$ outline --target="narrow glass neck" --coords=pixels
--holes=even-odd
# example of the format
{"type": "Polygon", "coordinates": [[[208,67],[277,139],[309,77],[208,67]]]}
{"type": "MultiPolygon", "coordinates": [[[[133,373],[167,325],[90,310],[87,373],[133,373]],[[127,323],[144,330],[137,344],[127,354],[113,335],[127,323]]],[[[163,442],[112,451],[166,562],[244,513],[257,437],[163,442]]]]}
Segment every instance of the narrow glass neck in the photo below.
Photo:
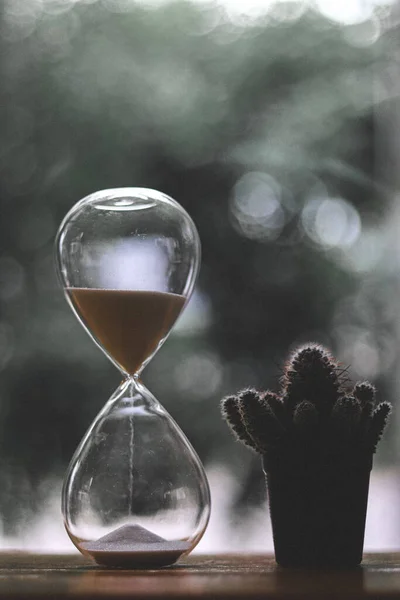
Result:
{"type": "Polygon", "coordinates": [[[111,397],[107,403],[107,407],[118,405],[124,405],[131,407],[137,407],[146,406],[148,407],[159,408],[160,406],[158,402],[155,398],[144,385],[137,374],[124,379],[111,397]]]}

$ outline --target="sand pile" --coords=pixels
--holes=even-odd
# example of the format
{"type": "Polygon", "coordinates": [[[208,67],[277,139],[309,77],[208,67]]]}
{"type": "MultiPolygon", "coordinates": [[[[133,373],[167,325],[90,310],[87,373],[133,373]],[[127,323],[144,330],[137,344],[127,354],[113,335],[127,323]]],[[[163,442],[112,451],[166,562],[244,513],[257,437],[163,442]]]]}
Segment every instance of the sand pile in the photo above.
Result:
{"type": "Polygon", "coordinates": [[[130,568],[157,567],[173,564],[184,552],[190,549],[190,545],[186,542],[169,541],[138,525],[126,525],[119,528],[95,541],[82,544],[83,548],[91,555],[98,564],[109,566],[130,568]]]}

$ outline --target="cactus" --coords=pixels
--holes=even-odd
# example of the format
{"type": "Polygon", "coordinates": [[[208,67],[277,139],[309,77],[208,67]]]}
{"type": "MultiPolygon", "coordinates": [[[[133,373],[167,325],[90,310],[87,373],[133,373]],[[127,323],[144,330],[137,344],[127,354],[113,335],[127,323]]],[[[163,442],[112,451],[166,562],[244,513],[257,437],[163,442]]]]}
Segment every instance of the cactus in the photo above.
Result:
{"type": "Polygon", "coordinates": [[[358,382],[350,393],[346,388],[345,370],[341,368],[328,351],[321,346],[311,343],[294,352],[285,367],[280,394],[247,389],[234,396],[229,396],[222,401],[222,413],[237,438],[248,446],[263,455],[273,452],[280,446],[293,444],[294,452],[298,451],[302,442],[305,446],[314,441],[320,445],[321,449],[335,454],[358,450],[373,454],[381,437],[391,410],[390,403],[384,402],[375,407],[375,388],[367,382],[358,382]]]}

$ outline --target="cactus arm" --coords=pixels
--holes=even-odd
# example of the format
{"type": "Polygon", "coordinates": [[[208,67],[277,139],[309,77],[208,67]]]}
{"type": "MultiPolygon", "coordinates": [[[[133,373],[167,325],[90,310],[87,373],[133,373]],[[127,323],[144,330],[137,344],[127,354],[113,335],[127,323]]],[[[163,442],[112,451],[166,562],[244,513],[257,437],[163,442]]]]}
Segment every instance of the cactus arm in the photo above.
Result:
{"type": "Polygon", "coordinates": [[[297,405],[293,416],[293,423],[297,432],[303,437],[312,435],[316,428],[318,424],[318,414],[316,409],[314,405],[306,400],[304,400],[297,405]]]}
{"type": "Polygon", "coordinates": [[[229,396],[224,398],[221,404],[221,408],[223,417],[226,421],[237,439],[253,450],[258,451],[258,449],[252,438],[248,433],[242,419],[238,404],[238,398],[235,396],[229,396]]]}
{"type": "Polygon", "coordinates": [[[392,407],[388,402],[381,402],[372,414],[371,419],[370,427],[367,434],[367,444],[375,453],[377,445],[381,438],[389,417],[392,407]]]}

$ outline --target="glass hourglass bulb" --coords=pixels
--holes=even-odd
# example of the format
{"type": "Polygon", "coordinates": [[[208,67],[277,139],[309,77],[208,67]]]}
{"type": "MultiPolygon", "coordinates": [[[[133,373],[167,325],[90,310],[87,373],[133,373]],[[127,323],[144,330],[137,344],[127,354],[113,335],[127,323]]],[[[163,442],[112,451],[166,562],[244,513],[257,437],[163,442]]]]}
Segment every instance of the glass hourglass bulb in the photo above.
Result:
{"type": "Polygon", "coordinates": [[[209,488],[203,467],[196,453],[178,426],[140,380],[140,373],[164,341],[192,292],[199,268],[200,244],[195,226],[183,208],[171,198],[154,190],[138,188],[122,188],[94,193],[76,204],[62,222],[56,239],[58,271],[68,300],[76,315],[93,339],[123,374],[124,379],[94,421],[74,454],[65,477],[62,495],[62,508],[66,529],[72,541],[82,553],[90,555],[100,564],[114,566],[162,566],[174,563],[181,555],[190,552],[202,537],[208,522],[210,507],[209,488]]]}

